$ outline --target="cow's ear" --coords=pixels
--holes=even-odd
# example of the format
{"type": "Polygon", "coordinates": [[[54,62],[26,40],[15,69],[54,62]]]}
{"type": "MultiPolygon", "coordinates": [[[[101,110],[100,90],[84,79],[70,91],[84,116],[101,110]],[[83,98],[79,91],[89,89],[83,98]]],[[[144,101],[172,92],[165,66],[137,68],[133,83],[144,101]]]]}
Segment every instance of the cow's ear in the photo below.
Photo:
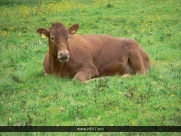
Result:
{"type": "Polygon", "coordinates": [[[71,34],[75,34],[78,30],[79,29],[79,25],[77,24],[75,24],[71,26],[68,28],[69,33],[71,34]]]}
{"type": "Polygon", "coordinates": [[[49,31],[43,28],[39,28],[37,29],[37,33],[39,33],[42,38],[46,38],[49,37],[49,31]]]}

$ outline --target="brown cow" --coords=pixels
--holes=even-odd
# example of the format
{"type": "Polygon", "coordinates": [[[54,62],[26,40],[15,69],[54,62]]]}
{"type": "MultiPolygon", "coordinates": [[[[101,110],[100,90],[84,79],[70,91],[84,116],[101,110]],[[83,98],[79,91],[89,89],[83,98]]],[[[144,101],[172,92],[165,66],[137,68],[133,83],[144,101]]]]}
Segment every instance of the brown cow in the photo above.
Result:
{"type": "Polygon", "coordinates": [[[64,77],[66,76],[75,78],[80,81],[84,82],[90,79],[101,76],[106,76],[118,74],[122,75],[127,74],[133,74],[140,73],[145,74],[150,68],[150,62],[148,54],[145,52],[135,40],[115,37],[106,35],[75,35],[80,25],[75,24],[67,28],[60,22],[55,22],[49,30],[42,28],[37,29],[37,32],[42,36],[48,37],[49,41],[49,51],[46,55],[44,61],[44,69],[46,74],[52,74],[56,76],[64,77]]]}

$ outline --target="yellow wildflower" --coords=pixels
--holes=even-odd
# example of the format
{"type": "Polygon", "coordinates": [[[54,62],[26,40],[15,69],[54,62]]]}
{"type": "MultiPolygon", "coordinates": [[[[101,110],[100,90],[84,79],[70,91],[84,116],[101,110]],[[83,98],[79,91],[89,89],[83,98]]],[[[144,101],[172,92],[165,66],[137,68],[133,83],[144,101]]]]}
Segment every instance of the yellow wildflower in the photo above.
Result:
{"type": "Polygon", "coordinates": [[[9,120],[10,123],[12,120],[12,118],[10,116],[8,120],[9,120]]]}

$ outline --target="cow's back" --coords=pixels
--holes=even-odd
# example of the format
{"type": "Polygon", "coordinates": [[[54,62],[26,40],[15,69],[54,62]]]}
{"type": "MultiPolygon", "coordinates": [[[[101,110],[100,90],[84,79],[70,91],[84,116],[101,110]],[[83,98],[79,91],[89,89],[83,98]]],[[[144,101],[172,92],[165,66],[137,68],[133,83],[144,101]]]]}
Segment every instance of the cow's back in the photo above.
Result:
{"type": "Polygon", "coordinates": [[[71,53],[72,59],[78,63],[82,64],[83,65],[87,65],[91,67],[93,65],[96,67],[99,72],[99,75],[106,75],[123,74],[127,71],[124,70],[127,69],[127,64],[130,51],[130,48],[136,48],[140,45],[134,40],[128,39],[115,37],[104,35],[77,35],[71,37],[69,50],[71,53]]]}

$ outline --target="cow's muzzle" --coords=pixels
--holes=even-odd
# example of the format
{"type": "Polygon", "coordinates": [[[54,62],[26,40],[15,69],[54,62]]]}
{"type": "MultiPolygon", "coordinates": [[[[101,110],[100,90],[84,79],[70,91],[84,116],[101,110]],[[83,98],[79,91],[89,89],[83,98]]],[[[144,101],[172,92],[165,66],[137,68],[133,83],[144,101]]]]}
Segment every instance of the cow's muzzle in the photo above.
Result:
{"type": "Polygon", "coordinates": [[[68,51],[59,51],[58,54],[58,58],[60,62],[67,62],[68,61],[70,56],[68,51]]]}

